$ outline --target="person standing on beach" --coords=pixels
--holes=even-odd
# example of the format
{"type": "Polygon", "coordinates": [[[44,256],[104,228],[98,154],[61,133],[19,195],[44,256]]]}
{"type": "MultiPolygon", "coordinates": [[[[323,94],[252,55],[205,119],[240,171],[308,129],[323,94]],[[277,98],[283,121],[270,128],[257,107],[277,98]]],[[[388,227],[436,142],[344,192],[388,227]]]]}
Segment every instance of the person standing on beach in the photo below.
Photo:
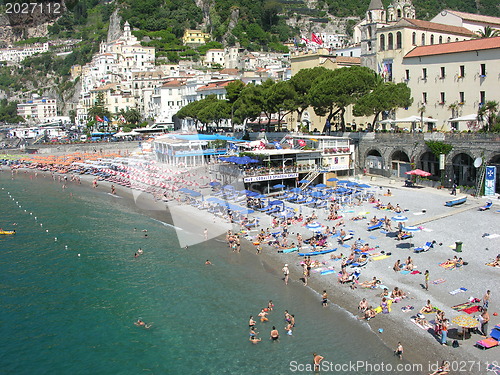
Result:
{"type": "Polygon", "coordinates": [[[282,269],[282,271],[284,275],[284,280],[286,286],[288,284],[289,272],[288,263],[287,265],[286,263],[282,269]]]}
{"type": "Polygon", "coordinates": [[[111,185],[111,194],[115,195],[116,191],[115,186],[113,185],[111,185]]]}
{"type": "Polygon", "coordinates": [[[278,341],[279,339],[279,331],[275,328],[277,327],[273,326],[271,331],[270,334],[270,339],[273,341],[278,341]]]}
{"type": "Polygon", "coordinates": [[[441,324],[441,344],[443,345],[447,345],[447,341],[448,323],[448,319],[444,319],[441,324]]]}
{"type": "Polygon", "coordinates": [[[481,332],[484,337],[488,336],[487,335],[488,327],[488,323],[490,319],[489,312],[488,314],[488,309],[483,309],[483,311],[481,315],[479,316],[479,320],[481,327],[481,332]]]}
{"type": "Polygon", "coordinates": [[[483,310],[488,308],[491,296],[491,294],[490,290],[487,290],[486,294],[483,297],[483,307],[482,305],[483,310]]]}
{"type": "Polygon", "coordinates": [[[428,270],[426,270],[424,274],[425,280],[425,289],[428,290],[428,287],[430,275],[428,270]]]}
{"type": "Polygon", "coordinates": [[[206,227],[204,230],[204,237],[205,241],[208,240],[208,231],[206,227]]]}
{"type": "Polygon", "coordinates": [[[402,360],[403,351],[404,351],[403,347],[401,343],[402,342],[398,342],[398,345],[395,351],[395,355],[399,357],[400,360],[402,360]]]}
{"type": "Polygon", "coordinates": [[[314,371],[317,372],[320,370],[320,362],[325,358],[321,356],[316,353],[313,353],[313,359],[314,367],[314,371]]]}
{"type": "Polygon", "coordinates": [[[325,307],[328,305],[328,295],[326,291],[327,290],[324,290],[322,296],[322,306],[325,307]]]}

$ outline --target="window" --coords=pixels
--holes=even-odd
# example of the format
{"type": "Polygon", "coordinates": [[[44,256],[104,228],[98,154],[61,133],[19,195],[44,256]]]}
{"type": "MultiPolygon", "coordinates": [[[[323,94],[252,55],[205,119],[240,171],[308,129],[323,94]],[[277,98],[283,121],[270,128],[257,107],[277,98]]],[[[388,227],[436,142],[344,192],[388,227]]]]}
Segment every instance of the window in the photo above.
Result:
{"type": "Polygon", "coordinates": [[[443,37],[441,36],[439,36],[439,44],[442,44],[443,42],[443,37]]]}
{"type": "Polygon", "coordinates": [[[485,77],[486,75],[486,64],[481,64],[480,67],[480,77],[485,77]]]}
{"type": "Polygon", "coordinates": [[[390,33],[388,35],[388,45],[387,49],[390,50],[394,49],[393,48],[393,35],[394,34],[390,33]]]}
{"type": "Polygon", "coordinates": [[[440,104],[444,104],[446,100],[445,99],[445,92],[441,92],[440,95],[440,104]]]}
{"type": "Polygon", "coordinates": [[[447,39],[447,43],[450,43],[451,41],[451,37],[448,37],[447,39]]]}
{"type": "Polygon", "coordinates": [[[427,70],[426,68],[422,68],[422,79],[426,80],[427,78],[427,70]]]}
{"type": "Polygon", "coordinates": [[[397,18],[400,19],[402,15],[401,9],[398,9],[397,12],[397,18]]]}
{"type": "Polygon", "coordinates": [[[425,44],[425,35],[423,32],[421,35],[421,45],[424,46],[425,44]]]}
{"type": "Polygon", "coordinates": [[[405,80],[408,81],[410,80],[410,73],[409,69],[406,69],[405,72],[405,80]]]}
{"type": "Polygon", "coordinates": [[[416,32],[413,32],[412,35],[412,45],[416,45],[416,32]]]}
{"type": "Polygon", "coordinates": [[[458,78],[463,78],[465,75],[465,66],[463,65],[462,64],[459,68],[459,74],[458,78]]]}
{"type": "Polygon", "coordinates": [[[428,93],[424,92],[422,94],[422,102],[423,104],[427,104],[427,94],[428,93]]]}
{"type": "Polygon", "coordinates": [[[431,35],[430,40],[430,44],[433,45],[434,43],[434,35],[431,35]]]}
{"type": "Polygon", "coordinates": [[[379,50],[382,51],[386,50],[385,49],[385,35],[383,34],[381,35],[380,36],[380,46],[379,50]]]}
{"type": "Polygon", "coordinates": [[[481,106],[484,105],[484,104],[486,100],[485,95],[485,91],[480,91],[480,101],[479,105],[481,106]]]}
{"type": "Polygon", "coordinates": [[[402,47],[402,36],[401,32],[397,32],[396,35],[396,49],[401,49],[402,47]]]}
{"type": "Polygon", "coordinates": [[[459,104],[464,104],[465,102],[465,97],[464,92],[459,92],[459,104]]]}
{"type": "Polygon", "coordinates": [[[440,67],[440,79],[444,79],[446,75],[445,72],[445,67],[440,67]]]}

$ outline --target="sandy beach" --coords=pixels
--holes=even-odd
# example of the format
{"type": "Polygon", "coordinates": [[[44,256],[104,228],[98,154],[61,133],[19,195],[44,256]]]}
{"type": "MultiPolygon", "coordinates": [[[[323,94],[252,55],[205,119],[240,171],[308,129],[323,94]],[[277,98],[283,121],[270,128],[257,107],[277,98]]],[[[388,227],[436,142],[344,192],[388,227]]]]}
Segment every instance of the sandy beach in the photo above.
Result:
{"type": "MultiPolygon", "coordinates": [[[[411,240],[398,241],[393,234],[397,229],[397,223],[392,223],[393,231],[388,233],[378,230],[367,232],[367,223],[373,216],[390,218],[396,216],[396,212],[376,209],[373,204],[364,201],[360,206],[346,207],[338,213],[343,215],[345,231],[352,231],[353,237],[344,247],[334,238],[329,238],[327,248],[337,248],[336,252],[313,257],[324,267],[334,268],[335,272],[323,275],[313,267],[307,289],[312,293],[318,293],[318,304],[322,290],[327,290],[331,308],[344,310],[355,316],[360,316],[357,307],[360,300],[365,297],[374,308],[380,304],[382,289],[352,288],[337,281],[337,274],[341,269],[341,260],[330,260],[330,255],[350,255],[350,245],[358,238],[376,248],[369,253],[391,253],[388,257],[370,256],[367,265],[361,268],[360,282],[371,280],[375,275],[390,291],[397,286],[409,297],[393,304],[390,314],[379,314],[369,321],[353,319],[353,324],[368,324],[374,332],[378,332],[382,343],[394,349],[400,341],[405,349],[404,357],[407,362],[424,364],[424,374],[429,362],[452,361],[452,373],[485,374],[487,364],[498,360],[498,348],[480,350],[473,344],[484,337],[474,332],[466,341],[457,335],[460,328],[451,323],[448,338],[449,345],[456,338],[460,344],[459,348],[440,345],[439,338],[433,335],[433,330],[424,329],[409,320],[425,305],[427,298],[450,319],[465,314],[451,308],[466,302],[472,297],[481,299],[487,290],[491,290],[492,296],[489,306],[490,317],[489,330],[500,323],[500,317],[492,315],[500,310],[497,284],[500,279],[500,269],[487,266],[500,252],[500,203],[497,197],[477,198],[469,196],[466,203],[455,207],[445,207],[443,203],[451,198],[449,191],[429,188],[406,188],[401,180],[391,184],[389,180],[378,177],[360,176],[356,181],[371,185],[383,204],[399,204],[408,220],[405,225],[420,227],[411,240]],[[393,271],[394,262],[399,259],[403,263],[409,255],[412,259],[419,274],[407,274],[393,271]],[[439,264],[455,256],[463,257],[467,265],[453,270],[443,268],[439,264]],[[416,254],[413,249],[435,239],[436,245],[427,252],[416,254]],[[428,292],[423,287],[425,269],[430,271],[430,283],[428,292]],[[493,201],[493,207],[483,212],[477,210],[489,200],[493,201]],[[462,253],[454,251],[455,241],[463,242],[462,253]],[[355,221],[349,219],[363,212],[366,219],[355,221]],[[412,305],[413,309],[404,313],[400,307],[412,305]],[[449,293],[463,287],[467,291],[451,294],[449,293]],[[440,279],[446,280],[435,285],[432,281],[440,279]],[[385,196],[388,188],[393,195],[385,196]]],[[[230,251],[224,243],[224,234],[230,229],[238,233],[242,227],[174,199],[167,202],[155,199],[149,194],[115,184],[116,196],[125,197],[124,201],[155,219],[174,224],[180,239],[184,236],[195,242],[203,242],[206,227],[210,240],[223,251],[230,251]]],[[[262,253],[255,259],[265,263],[276,276],[277,282],[281,282],[283,264],[287,263],[291,270],[290,282],[302,284],[302,258],[295,252],[284,254],[268,246],[263,246],[262,253]]],[[[287,207],[294,208],[305,217],[315,212],[318,217],[316,221],[326,227],[336,223],[326,220],[328,210],[316,210],[287,202],[287,207]]],[[[289,226],[290,241],[295,240],[297,232],[307,239],[312,233],[301,222],[289,226]]],[[[248,215],[260,219],[260,228],[268,228],[272,222],[269,216],[258,212],[248,215]]],[[[251,241],[242,240],[242,250],[256,253],[256,248],[251,241]]],[[[101,181],[95,190],[110,192],[111,182],[101,181]]],[[[91,187],[94,177],[90,175],[82,175],[82,184],[91,187]]],[[[241,237],[257,235],[257,229],[241,233],[241,237]]],[[[211,188],[195,189],[206,195],[211,193],[211,188]]],[[[434,319],[435,313],[425,316],[430,321],[434,319]]],[[[20,170],[15,173],[32,172],[32,170],[20,170]]],[[[174,192],[175,197],[183,196],[174,192]]],[[[5,167],[3,173],[9,173],[5,167]]]]}

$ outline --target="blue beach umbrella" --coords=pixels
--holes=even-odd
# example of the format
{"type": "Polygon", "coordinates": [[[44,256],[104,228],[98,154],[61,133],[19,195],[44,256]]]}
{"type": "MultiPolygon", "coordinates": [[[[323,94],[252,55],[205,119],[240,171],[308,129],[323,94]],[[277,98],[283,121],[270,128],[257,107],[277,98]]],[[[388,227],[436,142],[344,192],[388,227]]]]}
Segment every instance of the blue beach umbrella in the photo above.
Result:
{"type": "Polygon", "coordinates": [[[338,180],[337,183],[340,184],[347,184],[351,181],[345,180],[338,180]]]}
{"type": "Polygon", "coordinates": [[[419,232],[421,229],[419,227],[413,226],[403,226],[402,230],[407,232],[414,233],[419,232]]]}
{"type": "Polygon", "coordinates": [[[336,178],[330,178],[326,180],[329,182],[335,182],[340,181],[336,178]]]}
{"type": "Polygon", "coordinates": [[[292,188],[290,191],[293,193],[298,193],[302,192],[302,189],[297,187],[298,188],[292,188]]]}
{"type": "Polygon", "coordinates": [[[315,191],[310,194],[310,195],[315,198],[319,198],[323,196],[323,194],[322,193],[318,191],[315,191]]]}
{"type": "Polygon", "coordinates": [[[310,230],[314,232],[318,232],[322,230],[322,225],[316,222],[312,222],[314,223],[307,224],[306,227],[310,230]]]}
{"type": "Polygon", "coordinates": [[[213,181],[209,183],[210,186],[215,187],[215,186],[219,186],[221,185],[220,182],[214,181],[213,181]]]}
{"type": "Polygon", "coordinates": [[[300,180],[299,183],[304,184],[304,183],[308,183],[311,181],[304,179],[302,180],[300,180]]]}
{"type": "Polygon", "coordinates": [[[324,184],[321,183],[314,186],[317,188],[324,188],[328,187],[324,184]]]}
{"type": "Polygon", "coordinates": [[[361,184],[359,185],[358,186],[358,187],[363,188],[371,188],[371,186],[366,184],[361,184]]]}
{"type": "Polygon", "coordinates": [[[276,189],[284,188],[286,186],[282,184],[276,184],[278,185],[274,185],[273,188],[276,189]]]}
{"type": "Polygon", "coordinates": [[[397,215],[393,217],[392,216],[392,220],[396,222],[404,222],[408,221],[408,218],[405,216],[401,215],[397,215]]]}

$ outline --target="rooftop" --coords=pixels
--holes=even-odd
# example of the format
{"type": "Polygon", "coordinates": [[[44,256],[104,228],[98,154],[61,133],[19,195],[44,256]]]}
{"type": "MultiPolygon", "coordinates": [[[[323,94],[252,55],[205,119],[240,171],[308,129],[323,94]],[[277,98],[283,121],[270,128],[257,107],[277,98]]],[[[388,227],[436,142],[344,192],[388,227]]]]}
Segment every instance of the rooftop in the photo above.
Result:
{"type": "Polygon", "coordinates": [[[498,17],[489,16],[477,14],[463,12],[452,10],[446,10],[442,12],[444,13],[445,12],[450,13],[459,17],[463,19],[463,20],[472,21],[491,24],[498,25],[500,26],[500,18],[498,17]]]}
{"type": "Polygon", "coordinates": [[[472,36],[477,35],[469,29],[462,27],[448,25],[427,21],[412,19],[403,18],[396,23],[392,26],[385,27],[388,29],[406,27],[413,27],[418,29],[425,30],[441,32],[465,36],[472,36]]]}
{"type": "Polygon", "coordinates": [[[422,46],[417,47],[405,55],[405,58],[445,54],[465,52],[494,49],[500,48],[500,37],[495,37],[493,38],[484,38],[448,43],[432,45],[422,46]]]}

